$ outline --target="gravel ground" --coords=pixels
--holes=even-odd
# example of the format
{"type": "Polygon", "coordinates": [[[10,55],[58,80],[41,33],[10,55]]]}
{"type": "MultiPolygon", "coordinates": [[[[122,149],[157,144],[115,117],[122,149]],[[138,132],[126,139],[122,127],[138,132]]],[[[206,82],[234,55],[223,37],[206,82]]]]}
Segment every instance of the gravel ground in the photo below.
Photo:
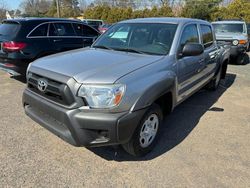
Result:
{"type": "Polygon", "coordinates": [[[172,114],[166,117],[164,129],[159,144],[152,153],[144,158],[134,158],[129,156],[120,148],[114,148],[108,147],[89,150],[85,148],[76,148],[66,143],[35,123],[25,115],[21,103],[22,92],[26,85],[19,80],[13,79],[6,72],[0,72],[0,187],[120,187],[221,187],[250,187],[250,68],[250,64],[244,66],[230,65],[226,79],[216,92],[201,91],[177,107],[172,114]]]}

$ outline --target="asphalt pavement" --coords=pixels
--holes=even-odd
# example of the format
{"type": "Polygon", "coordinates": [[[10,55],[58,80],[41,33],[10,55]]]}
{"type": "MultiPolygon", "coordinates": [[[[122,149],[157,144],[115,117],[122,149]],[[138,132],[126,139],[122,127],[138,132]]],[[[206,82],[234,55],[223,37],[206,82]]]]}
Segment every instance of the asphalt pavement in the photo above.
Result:
{"type": "Polygon", "coordinates": [[[238,187],[250,187],[250,64],[242,66],[230,64],[226,78],[216,92],[202,90],[177,107],[172,114],[165,118],[162,135],[158,145],[153,152],[143,158],[134,158],[125,153],[120,147],[116,148],[109,147],[90,149],[73,147],[35,123],[24,114],[21,101],[22,95],[25,85],[22,79],[13,77],[0,70],[0,187],[130,187],[238,187]]]}

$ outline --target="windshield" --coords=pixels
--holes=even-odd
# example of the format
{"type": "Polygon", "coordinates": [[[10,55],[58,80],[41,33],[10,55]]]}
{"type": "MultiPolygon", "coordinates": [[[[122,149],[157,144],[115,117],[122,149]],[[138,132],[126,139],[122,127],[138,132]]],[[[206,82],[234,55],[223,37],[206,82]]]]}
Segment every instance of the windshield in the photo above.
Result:
{"type": "Polygon", "coordinates": [[[92,47],[98,48],[98,47],[107,49],[112,50],[118,50],[131,52],[136,53],[142,53],[156,55],[165,55],[169,53],[177,27],[176,24],[150,23],[121,23],[115,25],[112,27],[96,41],[92,47]]]}
{"type": "Polygon", "coordinates": [[[213,27],[215,28],[215,32],[217,33],[220,32],[224,32],[239,33],[243,33],[244,31],[244,25],[242,24],[213,24],[213,27]]]}
{"type": "Polygon", "coordinates": [[[19,24],[18,24],[14,22],[5,22],[1,24],[0,25],[0,36],[2,35],[4,36],[9,35],[7,36],[12,36],[16,34],[18,32],[19,28],[19,24]]]}

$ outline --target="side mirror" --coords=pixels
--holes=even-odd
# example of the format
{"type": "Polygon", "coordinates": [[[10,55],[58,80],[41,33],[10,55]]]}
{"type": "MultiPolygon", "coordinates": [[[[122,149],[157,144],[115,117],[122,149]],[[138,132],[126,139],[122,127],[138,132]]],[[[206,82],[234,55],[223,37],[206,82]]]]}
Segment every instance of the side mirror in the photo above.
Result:
{"type": "Polygon", "coordinates": [[[185,45],[184,46],[182,52],[182,56],[196,56],[200,55],[204,52],[204,48],[201,44],[195,43],[189,43],[185,45]]]}

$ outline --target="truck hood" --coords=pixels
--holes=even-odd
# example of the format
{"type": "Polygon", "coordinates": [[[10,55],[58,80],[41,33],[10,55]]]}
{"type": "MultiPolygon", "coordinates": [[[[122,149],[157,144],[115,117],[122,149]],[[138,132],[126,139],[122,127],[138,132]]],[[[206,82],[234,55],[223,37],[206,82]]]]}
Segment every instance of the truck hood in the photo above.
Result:
{"type": "Polygon", "coordinates": [[[77,82],[82,83],[113,83],[122,77],[138,69],[153,63],[164,57],[162,56],[158,56],[139,54],[109,50],[86,48],[61,53],[49,56],[39,59],[32,63],[31,67],[45,70],[70,77],[73,77],[77,82]]]}
{"type": "Polygon", "coordinates": [[[220,32],[222,33],[218,33],[214,34],[216,35],[216,40],[237,40],[235,39],[240,40],[245,40],[247,39],[247,35],[240,33],[226,33],[220,32]]]}

